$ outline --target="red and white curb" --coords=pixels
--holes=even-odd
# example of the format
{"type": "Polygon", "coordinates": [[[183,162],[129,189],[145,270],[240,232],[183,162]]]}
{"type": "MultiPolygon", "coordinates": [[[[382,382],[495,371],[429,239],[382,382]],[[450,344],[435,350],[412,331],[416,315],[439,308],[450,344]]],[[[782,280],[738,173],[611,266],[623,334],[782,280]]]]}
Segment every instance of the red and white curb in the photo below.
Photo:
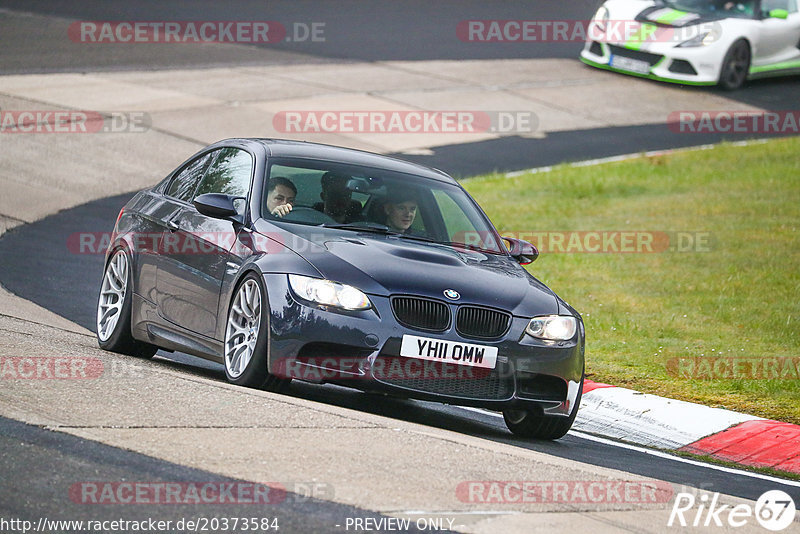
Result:
{"type": "Polygon", "coordinates": [[[800,474],[800,426],[761,418],[731,411],[662,397],[586,380],[581,403],[573,428],[586,433],[660,449],[668,449],[708,456],[749,466],[770,467],[783,471],[800,474]]]}

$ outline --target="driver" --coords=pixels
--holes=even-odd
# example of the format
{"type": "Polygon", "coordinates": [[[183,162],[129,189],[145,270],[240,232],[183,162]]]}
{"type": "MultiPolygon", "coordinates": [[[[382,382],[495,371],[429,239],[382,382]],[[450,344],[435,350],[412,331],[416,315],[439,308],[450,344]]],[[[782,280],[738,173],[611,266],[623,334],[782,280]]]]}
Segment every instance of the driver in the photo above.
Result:
{"type": "Polygon", "coordinates": [[[751,14],[753,13],[753,4],[752,0],[741,0],[737,2],[727,0],[722,5],[724,11],[731,11],[740,13],[751,14]]]}
{"type": "Polygon", "coordinates": [[[277,217],[283,217],[290,213],[296,198],[297,192],[296,186],[287,178],[278,176],[270,179],[268,183],[267,204],[267,209],[270,214],[277,217]]]}
{"type": "Polygon", "coordinates": [[[314,209],[321,211],[333,219],[338,223],[350,222],[358,219],[361,214],[362,207],[359,202],[352,200],[352,191],[347,188],[347,184],[351,177],[347,175],[329,171],[324,174],[321,179],[322,190],[320,194],[322,201],[314,205],[314,209]]]}
{"type": "Polygon", "coordinates": [[[418,202],[415,194],[411,191],[407,189],[389,191],[388,200],[384,205],[384,210],[386,217],[386,224],[392,230],[401,233],[411,233],[410,228],[416,218],[418,206],[418,202]]]}

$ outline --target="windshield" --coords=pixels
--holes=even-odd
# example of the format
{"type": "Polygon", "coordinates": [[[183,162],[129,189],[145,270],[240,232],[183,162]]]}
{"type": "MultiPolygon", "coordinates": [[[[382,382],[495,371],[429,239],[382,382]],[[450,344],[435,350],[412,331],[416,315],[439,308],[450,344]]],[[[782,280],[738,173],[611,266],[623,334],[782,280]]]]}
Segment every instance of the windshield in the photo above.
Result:
{"type": "Polygon", "coordinates": [[[757,0],[741,0],[737,1],[727,0],[664,0],[664,4],[674,9],[711,17],[718,18],[734,17],[739,18],[752,18],[754,14],[757,0]]]}
{"type": "Polygon", "coordinates": [[[493,227],[473,201],[460,187],[416,176],[381,169],[347,165],[314,160],[292,159],[271,159],[267,173],[267,185],[262,203],[262,214],[273,221],[336,228],[346,231],[366,232],[466,248],[497,254],[506,254],[493,227]]]}

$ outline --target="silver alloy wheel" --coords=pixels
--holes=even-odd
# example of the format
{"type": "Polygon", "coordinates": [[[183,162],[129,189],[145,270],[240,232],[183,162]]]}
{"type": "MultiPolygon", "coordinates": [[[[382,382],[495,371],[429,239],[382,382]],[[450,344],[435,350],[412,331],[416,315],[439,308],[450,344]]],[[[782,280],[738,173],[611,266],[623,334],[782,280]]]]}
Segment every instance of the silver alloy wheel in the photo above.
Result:
{"type": "Polygon", "coordinates": [[[129,263],[125,251],[119,250],[112,257],[107,266],[101,289],[97,311],[97,334],[99,339],[104,342],[108,340],[114,332],[121,315],[127,288],[127,283],[129,263]]]}
{"type": "Polygon", "coordinates": [[[722,68],[722,73],[721,80],[724,87],[732,89],[738,88],[746,81],[749,71],[751,59],[749,46],[743,41],[737,41],[732,47],[727,56],[722,68]]]}
{"type": "Polygon", "coordinates": [[[261,320],[261,293],[258,285],[253,279],[248,279],[240,287],[233,301],[229,312],[225,338],[225,365],[229,376],[234,379],[239,377],[245,371],[253,356],[258,338],[261,320]]]}

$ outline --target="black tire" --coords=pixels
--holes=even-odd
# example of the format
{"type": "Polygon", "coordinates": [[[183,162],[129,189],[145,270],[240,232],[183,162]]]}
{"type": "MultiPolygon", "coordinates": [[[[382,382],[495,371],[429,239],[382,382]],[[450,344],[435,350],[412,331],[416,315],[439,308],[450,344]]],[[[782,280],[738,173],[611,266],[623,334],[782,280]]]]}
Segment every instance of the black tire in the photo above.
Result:
{"type": "Polygon", "coordinates": [[[524,438],[547,440],[555,440],[565,436],[572,426],[576,417],[582,396],[584,379],[582,378],[576,400],[571,413],[568,417],[539,415],[527,409],[510,409],[502,411],[507,428],[515,435],[524,438]]]}
{"type": "Polygon", "coordinates": [[[101,349],[122,354],[148,359],[153,357],[157,351],[159,347],[133,339],[131,332],[131,319],[132,297],[133,293],[130,256],[124,248],[118,248],[110,257],[104,269],[103,280],[101,284],[101,292],[99,297],[96,321],[96,336],[101,349]],[[119,290],[109,291],[109,276],[116,278],[114,269],[118,268],[119,262],[125,262],[125,286],[119,290]],[[113,325],[107,321],[113,317],[117,318],[113,325]],[[101,315],[103,308],[107,312],[101,315]],[[102,328],[102,324],[106,324],[107,328],[102,328]],[[105,316],[106,322],[102,323],[105,316]]]}
{"type": "Polygon", "coordinates": [[[748,77],[751,61],[751,50],[749,44],[744,40],[737,40],[731,47],[724,58],[720,74],[719,82],[719,86],[725,90],[732,91],[739,89],[744,84],[748,77]]]}
{"type": "MultiPolygon", "coordinates": [[[[265,289],[260,277],[251,272],[246,275],[240,280],[235,289],[226,314],[226,328],[223,354],[226,376],[230,383],[247,387],[264,389],[268,391],[278,392],[283,390],[291,380],[278,377],[269,373],[267,366],[267,356],[269,348],[268,321],[269,313],[265,289]],[[243,323],[246,314],[241,305],[242,291],[246,286],[251,288],[256,287],[260,301],[258,310],[257,329],[254,335],[251,354],[243,365],[243,369],[239,368],[235,350],[231,352],[232,348],[243,342],[247,342],[247,333],[236,333],[232,331],[232,321],[237,324],[243,329],[247,328],[252,333],[254,323],[249,326],[243,323]],[[239,317],[235,316],[237,308],[243,312],[239,317]]],[[[239,358],[244,355],[240,353],[239,358]]]]}

